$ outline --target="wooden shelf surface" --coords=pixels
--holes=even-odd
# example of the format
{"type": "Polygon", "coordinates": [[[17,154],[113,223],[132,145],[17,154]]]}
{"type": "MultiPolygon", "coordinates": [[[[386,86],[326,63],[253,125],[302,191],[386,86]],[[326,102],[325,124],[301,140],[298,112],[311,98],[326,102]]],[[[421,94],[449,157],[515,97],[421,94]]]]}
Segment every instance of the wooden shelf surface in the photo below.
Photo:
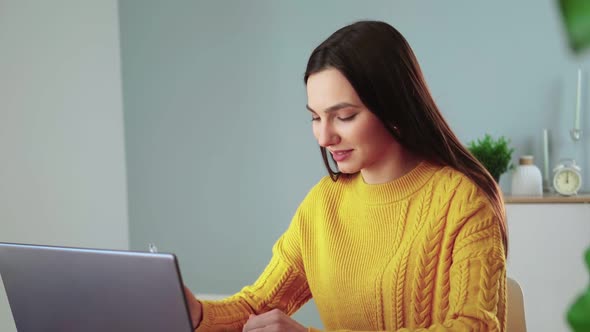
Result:
{"type": "Polygon", "coordinates": [[[546,203],[550,204],[555,203],[590,203],[590,193],[586,192],[573,196],[563,196],[556,193],[543,193],[543,196],[534,197],[524,196],[513,196],[508,193],[504,195],[505,203],[510,204],[542,204],[546,203]]]}

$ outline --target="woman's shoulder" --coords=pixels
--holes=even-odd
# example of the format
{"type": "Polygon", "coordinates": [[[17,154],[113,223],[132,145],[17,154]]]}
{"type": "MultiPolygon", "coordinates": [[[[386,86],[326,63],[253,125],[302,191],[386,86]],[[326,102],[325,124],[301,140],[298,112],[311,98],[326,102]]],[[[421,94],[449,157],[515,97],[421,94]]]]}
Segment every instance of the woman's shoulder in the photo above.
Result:
{"type": "Polygon", "coordinates": [[[491,205],[484,191],[470,178],[467,175],[460,171],[448,166],[444,166],[439,169],[433,177],[433,186],[432,190],[440,196],[446,197],[451,202],[465,206],[475,206],[473,207],[491,206],[491,205]]]}
{"type": "Polygon", "coordinates": [[[352,185],[353,181],[357,174],[341,174],[337,179],[333,179],[332,177],[328,175],[324,176],[314,185],[310,191],[310,194],[313,194],[323,196],[323,195],[336,193],[345,190],[352,185]]]}
{"type": "Polygon", "coordinates": [[[328,175],[321,178],[308,192],[302,204],[308,205],[312,203],[315,205],[324,203],[328,200],[332,201],[335,199],[339,199],[343,194],[349,190],[354,179],[355,175],[342,175],[334,180],[328,175]]]}

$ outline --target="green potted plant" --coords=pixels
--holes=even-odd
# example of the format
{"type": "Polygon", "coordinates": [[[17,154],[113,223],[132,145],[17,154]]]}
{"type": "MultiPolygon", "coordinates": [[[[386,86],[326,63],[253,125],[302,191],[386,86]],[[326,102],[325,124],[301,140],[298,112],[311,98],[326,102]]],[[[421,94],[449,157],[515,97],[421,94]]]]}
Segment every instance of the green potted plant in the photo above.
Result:
{"type": "MultiPolygon", "coordinates": [[[[572,331],[577,332],[583,332],[590,331],[590,285],[575,301],[569,308],[567,314],[567,319],[572,331]]],[[[589,272],[590,270],[590,248],[588,248],[585,255],[585,259],[589,272]]]]}
{"type": "Polygon", "coordinates": [[[483,165],[494,178],[499,183],[500,176],[507,171],[514,168],[514,166],[511,162],[512,156],[514,149],[509,146],[510,141],[503,136],[502,136],[497,139],[492,138],[490,134],[485,134],[484,138],[468,142],[468,149],[483,165]]]}

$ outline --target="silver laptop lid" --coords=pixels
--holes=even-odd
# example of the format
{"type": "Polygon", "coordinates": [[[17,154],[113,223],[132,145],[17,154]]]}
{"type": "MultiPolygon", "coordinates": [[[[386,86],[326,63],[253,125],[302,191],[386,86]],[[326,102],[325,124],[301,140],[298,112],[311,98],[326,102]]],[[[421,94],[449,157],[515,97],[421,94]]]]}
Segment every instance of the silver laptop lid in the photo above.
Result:
{"type": "Polygon", "coordinates": [[[153,331],[192,332],[190,319],[182,287],[182,280],[175,255],[163,253],[150,253],[18,244],[0,243],[0,271],[17,330],[21,332],[54,331],[76,331],[101,332],[136,331],[149,332],[153,331]]]}

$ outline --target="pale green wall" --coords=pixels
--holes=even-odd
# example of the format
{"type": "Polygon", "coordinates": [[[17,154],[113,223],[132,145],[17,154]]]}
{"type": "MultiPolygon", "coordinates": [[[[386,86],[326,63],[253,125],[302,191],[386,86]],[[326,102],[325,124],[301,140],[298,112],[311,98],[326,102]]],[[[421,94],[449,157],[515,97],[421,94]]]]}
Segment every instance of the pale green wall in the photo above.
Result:
{"type": "MultiPolygon", "coordinates": [[[[198,293],[232,293],[254,280],[268,261],[272,244],[286,228],[295,209],[308,190],[324,173],[305,109],[306,98],[302,78],[308,55],[316,45],[341,26],[360,19],[379,19],[391,23],[405,35],[416,52],[432,92],[448,121],[464,143],[487,133],[509,136],[516,148],[514,160],[521,154],[534,154],[540,166],[542,127],[552,128],[553,160],[572,155],[579,159],[590,180],[590,116],[586,107],[583,141],[575,146],[566,135],[573,121],[574,88],[577,65],[590,70],[590,55],[575,57],[568,52],[554,1],[373,1],[158,1],[120,0],[120,16],[129,193],[131,247],[144,250],[148,242],[156,242],[162,250],[177,252],[186,282],[198,293]]],[[[307,324],[320,325],[317,316],[308,311],[299,317],[307,324]]],[[[504,189],[509,189],[510,175],[504,175],[501,182],[504,189]]]]}
{"type": "MultiPolygon", "coordinates": [[[[73,246],[124,249],[129,248],[127,212],[127,199],[119,44],[118,9],[116,0],[85,1],[71,0],[37,1],[33,0],[0,0],[0,241],[73,246]]],[[[0,332],[16,331],[2,283],[0,283],[0,332]]]]}

